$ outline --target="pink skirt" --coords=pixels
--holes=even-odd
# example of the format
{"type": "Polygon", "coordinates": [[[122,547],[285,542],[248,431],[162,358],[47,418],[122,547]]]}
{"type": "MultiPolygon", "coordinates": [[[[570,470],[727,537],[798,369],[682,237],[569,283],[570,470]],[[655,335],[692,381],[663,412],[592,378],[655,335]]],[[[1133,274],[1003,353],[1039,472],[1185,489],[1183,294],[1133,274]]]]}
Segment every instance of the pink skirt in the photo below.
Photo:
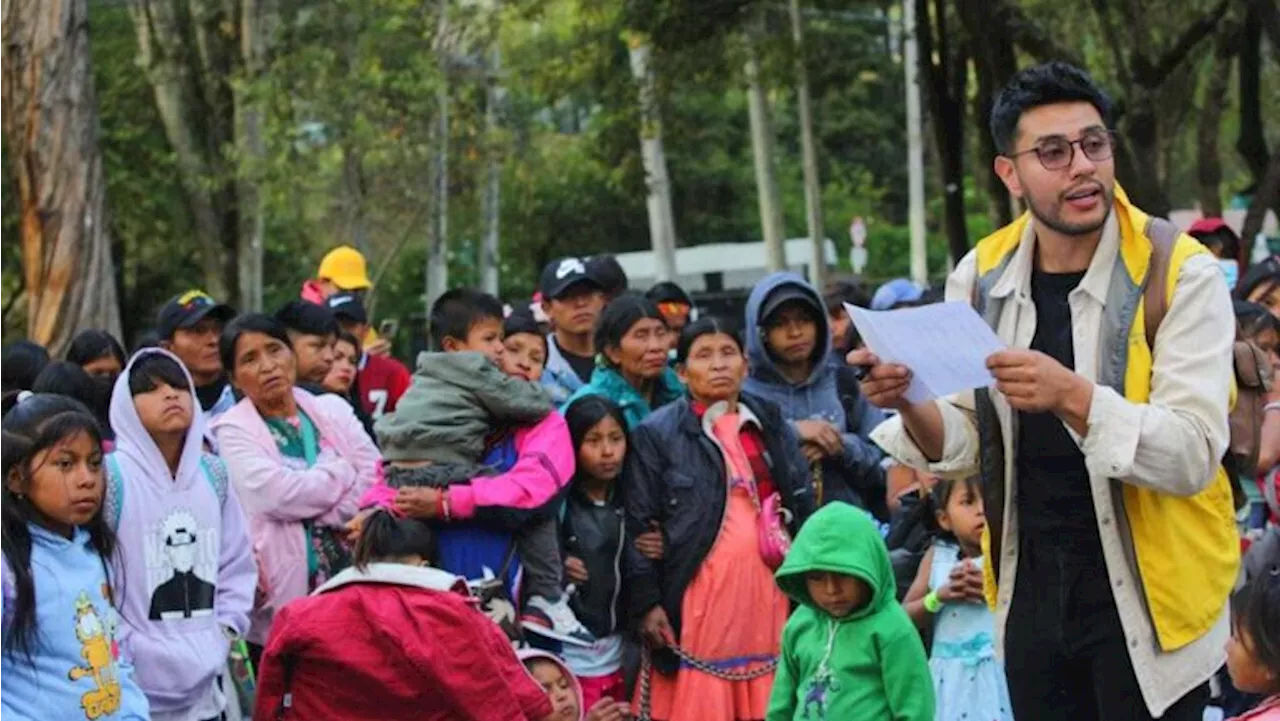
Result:
{"type": "MultiPolygon", "coordinates": [[[[782,631],[789,612],[788,600],[774,583],[773,574],[760,557],[757,533],[757,511],[746,491],[736,487],[730,491],[725,516],[717,540],[686,591],[682,603],[682,626],[678,644],[693,656],[720,669],[740,673],[755,669],[778,657],[782,631]]],[[[682,664],[675,676],[668,676],[654,670],[651,675],[651,716],[656,721],[757,721],[765,718],[774,679],[773,672],[749,681],[726,681],[682,664]]],[[[638,689],[633,710],[639,711],[638,689]]]]}

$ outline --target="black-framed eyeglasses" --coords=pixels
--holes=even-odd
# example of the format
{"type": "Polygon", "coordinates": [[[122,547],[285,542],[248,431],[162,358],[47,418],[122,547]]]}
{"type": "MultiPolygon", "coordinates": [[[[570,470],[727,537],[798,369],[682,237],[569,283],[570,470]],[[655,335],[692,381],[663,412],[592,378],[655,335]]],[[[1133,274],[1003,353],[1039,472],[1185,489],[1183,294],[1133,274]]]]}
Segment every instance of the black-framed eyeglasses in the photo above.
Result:
{"type": "Polygon", "coordinates": [[[1094,162],[1101,162],[1112,158],[1115,145],[1115,134],[1110,130],[1091,130],[1085,132],[1078,140],[1072,141],[1060,136],[1046,138],[1031,149],[1007,155],[1010,159],[1030,153],[1035,153],[1042,166],[1047,170],[1055,171],[1067,168],[1074,162],[1075,146],[1079,146],[1085,157],[1094,162]]]}

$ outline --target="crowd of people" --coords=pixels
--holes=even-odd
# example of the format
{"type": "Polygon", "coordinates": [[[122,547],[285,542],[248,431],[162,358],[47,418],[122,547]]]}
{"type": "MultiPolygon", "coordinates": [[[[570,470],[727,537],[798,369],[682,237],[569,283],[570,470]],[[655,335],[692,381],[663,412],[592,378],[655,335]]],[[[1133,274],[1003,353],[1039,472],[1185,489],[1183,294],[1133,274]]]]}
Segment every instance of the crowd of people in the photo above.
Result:
{"type": "Polygon", "coordinates": [[[1280,258],[1238,271],[1239,242],[1225,224],[1207,218],[1185,234],[1134,206],[1115,182],[1109,100],[1082,71],[1056,62],[1019,72],[991,111],[997,173],[1030,212],[979,243],[946,283],[945,299],[969,303],[1010,347],[987,360],[994,386],[916,404],[905,399],[912,371],[881,359],[859,339],[844,306],[891,310],[942,301],[942,293],[897,279],[868,294],[851,281],[820,289],[793,272],[772,273],[752,287],[742,319],[701,316],[691,295],[669,281],[636,293],[613,257],[560,258],[547,265],[529,308],[463,287],[444,293],[429,311],[430,348],[409,372],[368,318],[366,260],[350,247],[331,250],[297,299],[270,315],[238,312],[197,289],[175,296],[158,311],[153,342],[128,352],[105,331],[82,330],[59,361],[26,340],[3,348],[3,715],[13,719],[439,719],[585,721],[1153,719],[1280,719],[1280,326],[1280,258]]]}

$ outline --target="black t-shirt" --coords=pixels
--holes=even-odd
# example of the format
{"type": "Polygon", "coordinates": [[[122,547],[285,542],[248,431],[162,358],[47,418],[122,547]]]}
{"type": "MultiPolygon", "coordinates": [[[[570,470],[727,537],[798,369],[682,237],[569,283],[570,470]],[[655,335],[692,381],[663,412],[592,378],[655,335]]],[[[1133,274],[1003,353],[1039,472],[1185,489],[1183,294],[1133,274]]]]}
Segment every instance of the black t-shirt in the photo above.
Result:
{"type": "Polygon", "coordinates": [[[228,381],[224,375],[214,382],[207,385],[199,386],[195,388],[196,394],[203,410],[208,411],[216,404],[222,395],[228,383],[228,381]]]}
{"type": "Polygon", "coordinates": [[[583,356],[572,353],[557,345],[559,351],[578,377],[585,383],[590,382],[595,366],[595,360],[594,356],[583,356]]]}
{"type": "MultiPolygon", "coordinates": [[[[1023,540],[1047,542],[1071,555],[1101,558],[1101,546],[1087,468],[1083,454],[1060,419],[1052,413],[1019,412],[1017,456],[1017,503],[1023,540]]],[[[1052,357],[1069,369],[1074,369],[1074,348],[1068,295],[1081,281],[1085,272],[1056,274],[1033,271],[1032,296],[1036,308],[1037,324],[1031,347],[1052,357]]]]}

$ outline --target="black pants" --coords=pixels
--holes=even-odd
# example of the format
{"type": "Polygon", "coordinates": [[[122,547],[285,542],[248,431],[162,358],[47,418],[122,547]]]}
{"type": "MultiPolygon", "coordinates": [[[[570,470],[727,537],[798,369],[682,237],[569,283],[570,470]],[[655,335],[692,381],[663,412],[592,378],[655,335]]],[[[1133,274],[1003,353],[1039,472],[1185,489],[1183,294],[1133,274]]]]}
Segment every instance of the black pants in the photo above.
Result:
{"type": "MultiPolygon", "coordinates": [[[[1098,557],[1065,554],[1057,544],[1025,542],[1021,548],[1015,591],[1005,631],[1006,674],[1015,718],[1042,721],[1140,721],[1153,719],[1145,705],[1130,659],[1100,548],[1098,557]]],[[[1183,697],[1159,718],[1164,721],[1201,721],[1209,695],[1208,683],[1183,697]]]]}

